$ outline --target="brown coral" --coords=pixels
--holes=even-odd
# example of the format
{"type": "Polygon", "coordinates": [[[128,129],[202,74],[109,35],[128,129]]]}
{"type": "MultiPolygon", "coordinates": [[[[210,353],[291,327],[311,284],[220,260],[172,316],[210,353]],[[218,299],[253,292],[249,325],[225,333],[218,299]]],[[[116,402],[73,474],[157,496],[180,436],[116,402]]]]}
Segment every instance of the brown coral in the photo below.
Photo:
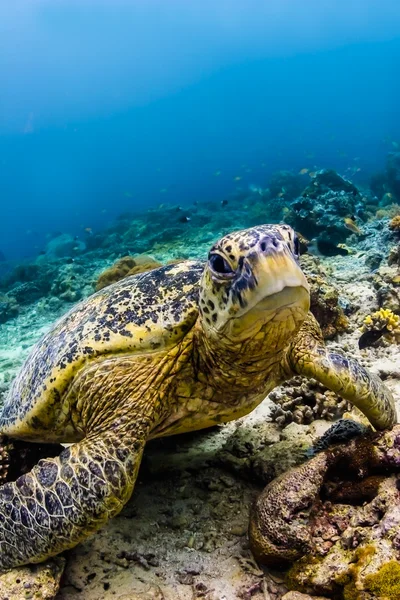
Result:
{"type": "Polygon", "coordinates": [[[299,376],[295,376],[269,394],[268,398],[275,403],[275,407],[272,411],[272,420],[282,427],[292,422],[299,424],[309,424],[316,419],[325,419],[330,421],[334,421],[342,417],[344,413],[350,409],[350,404],[313,378],[310,379],[299,376]]]}
{"type": "MultiPolygon", "coordinates": [[[[400,511],[399,492],[400,446],[400,426],[396,425],[392,431],[371,434],[331,448],[304,464],[289,471],[269,484],[258,499],[251,515],[250,530],[251,547],[258,560],[267,564],[295,562],[286,576],[290,588],[311,593],[333,595],[356,600],[374,600],[385,597],[387,590],[384,586],[391,578],[381,576],[400,572],[391,568],[400,560],[400,511]]],[[[400,597],[400,582],[398,578],[396,586],[391,587],[398,595],[386,595],[395,598],[400,597]]]]}
{"type": "Polygon", "coordinates": [[[98,278],[96,285],[96,291],[97,291],[128,276],[137,274],[148,271],[163,265],[151,257],[146,255],[139,255],[135,257],[129,256],[123,257],[116,261],[113,266],[101,273],[98,278]]]}
{"type": "Polygon", "coordinates": [[[394,232],[399,233],[400,233],[400,215],[397,215],[393,217],[389,223],[389,229],[394,232]]]}

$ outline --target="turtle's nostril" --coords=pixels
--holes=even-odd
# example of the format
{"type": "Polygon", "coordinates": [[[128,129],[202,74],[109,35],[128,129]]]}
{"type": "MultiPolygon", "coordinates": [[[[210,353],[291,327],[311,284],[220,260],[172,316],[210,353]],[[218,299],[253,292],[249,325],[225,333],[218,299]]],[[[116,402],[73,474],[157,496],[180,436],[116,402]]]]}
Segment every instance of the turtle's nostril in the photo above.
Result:
{"type": "Polygon", "coordinates": [[[279,248],[279,243],[276,239],[272,237],[273,238],[267,237],[269,238],[266,238],[260,242],[260,251],[264,253],[269,251],[272,250],[279,248]]]}

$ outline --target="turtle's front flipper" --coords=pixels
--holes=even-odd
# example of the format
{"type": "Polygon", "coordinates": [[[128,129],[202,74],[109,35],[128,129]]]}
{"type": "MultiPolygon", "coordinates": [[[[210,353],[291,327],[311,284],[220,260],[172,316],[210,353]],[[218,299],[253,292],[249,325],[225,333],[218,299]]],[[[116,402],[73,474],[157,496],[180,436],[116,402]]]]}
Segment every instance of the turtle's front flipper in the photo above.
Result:
{"type": "Polygon", "coordinates": [[[64,450],[59,457],[41,460],[29,473],[21,476],[14,482],[0,486],[0,570],[31,563],[36,563],[74,546],[105,523],[110,518],[118,513],[131,495],[143,452],[147,431],[138,435],[136,431],[125,432],[111,426],[109,432],[90,435],[82,441],[64,450]]]}
{"type": "Polygon", "coordinates": [[[318,324],[311,314],[303,325],[290,348],[286,358],[286,366],[291,371],[297,374],[316,379],[342,397],[348,400],[363,412],[376,429],[381,430],[392,427],[397,421],[393,397],[390,391],[379,378],[363,367],[354,359],[335,352],[331,352],[325,347],[318,324]]]}

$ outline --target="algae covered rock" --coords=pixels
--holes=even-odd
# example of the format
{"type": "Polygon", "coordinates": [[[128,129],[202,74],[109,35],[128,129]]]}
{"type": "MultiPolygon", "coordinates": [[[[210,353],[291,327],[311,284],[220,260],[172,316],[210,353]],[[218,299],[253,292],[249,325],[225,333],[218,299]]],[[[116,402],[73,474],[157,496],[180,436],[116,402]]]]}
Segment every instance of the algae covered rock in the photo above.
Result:
{"type": "MultiPolygon", "coordinates": [[[[291,203],[285,215],[284,220],[307,238],[311,239],[315,238],[326,246],[333,249],[340,243],[344,242],[354,232],[354,228],[348,228],[345,219],[354,214],[363,207],[361,194],[355,186],[332,170],[323,170],[318,172],[300,196],[291,203]]],[[[340,254],[340,248],[336,252],[340,254]]]]}
{"type": "Polygon", "coordinates": [[[29,599],[52,600],[56,597],[60,585],[60,581],[65,565],[65,558],[61,557],[57,557],[42,564],[17,568],[0,575],[0,598],[3,600],[25,600],[29,599]]]}
{"type": "Polygon", "coordinates": [[[307,254],[301,257],[301,266],[307,277],[308,282],[310,286],[310,309],[320,325],[323,335],[325,339],[331,339],[340,333],[342,333],[348,329],[348,320],[340,304],[340,294],[338,288],[332,284],[317,258],[307,254]]]}
{"type": "Polygon", "coordinates": [[[392,599],[400,597],[400,494],[400,426],[396,425],[391,431],[366,435],[322,452],[306,463],[289,471],[269,484],[258,499],[251,515],[250,540],[253,552],[258,560],[266,564],[292,564],[286,579],[290,588],[301,592],[362,600],[392,599]]]}
{"type": "Polygon", "coordinates": [[[135,257],[127,256],[121,258],[111,267],[99,275],[96,285],[96,291],[97,291],[128,276],[148,271],[163,265],[151,257],[146,255],[140,255],[135,257]]]}
{"type": "Polygon", "coordinates": [[[54,260],[61,258],[69,257],[78,255],[86,250],[86,244],[75,236],[65,233],[57,236],[52,239],[47,243],[45,253],[38,259],[38,263],[54,260]]]}

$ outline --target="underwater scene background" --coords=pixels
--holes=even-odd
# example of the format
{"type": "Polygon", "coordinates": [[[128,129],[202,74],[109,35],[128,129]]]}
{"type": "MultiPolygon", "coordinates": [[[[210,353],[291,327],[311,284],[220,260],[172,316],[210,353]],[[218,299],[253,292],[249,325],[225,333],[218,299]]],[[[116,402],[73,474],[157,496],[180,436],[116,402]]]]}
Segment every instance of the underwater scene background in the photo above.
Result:
{"type": "MultiPolygon", "coordinates": [[[[287,223],[299,234],[301,267],[310,283],[311,309],[332,352],[345,351],[382,378],[400,405],[400,5],[396,0],[220,0],[169,0],[16,0],[0,7],[0,402],[35,342],[76,303],[122,278],[186,259],[205,259],[212,244],[228,232],[265,223],[287,223]]],[[[368,427],[347,401],[315,380],[296,376],[278,388],[249,416],[210,431],[149,443],[133,497],[121,514],[93,536],[45,571],[25,571],[21,581],[44,598],[147,600],[267,600],[367,600],[400,598],[400,561],[398,479],[386,465],[399,472],[399,431],[379,439],[379,488],[359,485],[358,496],[336,494],[334,502],[341,510],[333,515],[323,494],[313,533],[316,550],[312,565],[298,560],[289,572],[259,566],[250,553],[247,534],[249,510],[262,487],[324,448],[324,432],[341,417],[357,420],[357,435],[368,427]]],[[[13,589],[14,598],[31,597],[12,574],[7,581],[0,575],[0,591],[13,589]]],[[[334,439],[342,441],[354,435],[347,428],[334,439]]],[[[362,443],[354,451],[366,456],[362,443]]]]}

